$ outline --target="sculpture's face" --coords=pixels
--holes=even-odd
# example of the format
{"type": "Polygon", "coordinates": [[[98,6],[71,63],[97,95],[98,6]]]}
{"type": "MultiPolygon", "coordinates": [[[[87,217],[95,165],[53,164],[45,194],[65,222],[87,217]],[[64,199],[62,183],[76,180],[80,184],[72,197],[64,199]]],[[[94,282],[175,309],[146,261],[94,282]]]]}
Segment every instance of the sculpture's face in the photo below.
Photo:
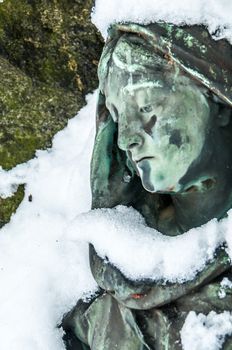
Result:
{"type": "Polygon", "coordinates": [[[173,69],[168,71],[164,74],[144,73],[135,72],[127,73],[114,64],[109,71],[106,87],[106,104],[114,120],[118,125],[118,147],[127,152],[139,174],[144,188],[150,192],[177,192],[184,189],[180,184],[180,180],[187,172],[190,166],[200,155],[205,141],[209,119],[210,109],[206,98],[198,86],[189,79],[173,69]]]}

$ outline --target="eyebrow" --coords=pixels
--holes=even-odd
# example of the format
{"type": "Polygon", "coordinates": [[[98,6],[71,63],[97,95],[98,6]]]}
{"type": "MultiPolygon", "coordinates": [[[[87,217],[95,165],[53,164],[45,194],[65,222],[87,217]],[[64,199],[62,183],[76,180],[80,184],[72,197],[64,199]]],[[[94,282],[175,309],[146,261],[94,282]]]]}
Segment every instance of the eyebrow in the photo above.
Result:
{"type": "Polygon", "coordinates": [[[150,81],[141,83],[129,84],[125,86],[122,90],[124,93],[124,91],[129,93],[133,91],[133,92],[139,89],[144,88],[164,88],[162,81],[158,80],[154,81],[150,81]]]}

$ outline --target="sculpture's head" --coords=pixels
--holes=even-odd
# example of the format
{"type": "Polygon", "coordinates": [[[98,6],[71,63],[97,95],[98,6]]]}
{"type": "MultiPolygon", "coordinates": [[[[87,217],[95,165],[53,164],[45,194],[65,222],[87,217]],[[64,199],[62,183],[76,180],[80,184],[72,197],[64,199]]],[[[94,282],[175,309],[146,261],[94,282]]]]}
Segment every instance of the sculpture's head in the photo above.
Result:
{"type": "Polygon", "coordinates": [[[177,65],[154,53],[149,46],[141,39],[132,35],[120,38],[112,55],[107,78],[104,84],[104,91],[106,99],[106,105],[118,127],[118,147],[126,152],[140,176],[143,186],[148,192],[175,192],[185,190],[179,182],[187,172],[190,166],[201,154],[210,125],[210,107],[206,94],[206,90],[181,71],[177,65]]]}
{"type": "MultiPolygon", "coordinates": [[[[182,28],[166,23],[156,23],[144,26],[131,23],[114,25],[109,33],[109,39],[105,45],[99,66],[99,96],[97,116],[97,131],[91,169],[91,182],[93,198],[92,207],[112,207],[118,204],[132,205],[141,212],[148,221],[153,217],[152,227],[157,227],[157,222],[163,218],[165,208],[169,208],[172,200],[177,202],[180,209],[185,208],[187,201],[190,212],[196,214],[191,222],[192,214],[186,214],[186,229],[203,223],[213,217],[221,218],[231,205],[232,191],[231,187],[232,169],[232,124],[231,120],[232,94],[232,49],[230,44],[224,40],[215,41],[204,27],[196,26],[182,28]]],[[[162,232],[167,232],[165,227],[162,232]]]]}

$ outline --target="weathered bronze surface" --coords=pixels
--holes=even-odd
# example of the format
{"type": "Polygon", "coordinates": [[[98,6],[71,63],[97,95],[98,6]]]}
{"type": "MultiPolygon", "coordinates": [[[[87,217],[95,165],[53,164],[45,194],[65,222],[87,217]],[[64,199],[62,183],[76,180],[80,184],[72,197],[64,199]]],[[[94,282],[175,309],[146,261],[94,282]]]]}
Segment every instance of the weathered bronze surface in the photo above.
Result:
{"type": "MultiPolygon", "coordinates": [[[[202,26],[182,27],[161,23],[144,26],[133,24],[116,25],[111,28],[99,67],[100,90],[97,117],[97,132],[92,160],[91,182],[94,208],[111,207],[121,204],[134,207],[144,216],[148,225],[167,235],[175,236],[201,225],[215,217],[219,220],[225,216],[232,203],[232,124],[231,120],[232,94],[232,48],[226,40],[214,41],[202,26]]],[[[92,272],[101,289],[100,295],[89,303],[79,302],[74,310],[64,318],[64,328],[69,334],[73,334],[81,341],[78,346],[73,344],[73,349],[89,348],[94,350],[131,349],[151,349],[156,350],[181,349],[180,330],[190,309],[207,314],[212,310],[219,312],[232,309],[231,291],[221,300],[218,295],[221,279],[232,274],[230,262],[223,246],[217,251],[213,260],[191,281],[180,284],[169,284],[150,280],[130,281],[115,267],[98,256],[93,246],[90,246],[90,263],[92,272]]],[[[232,349],[232,342],[228,338],[223,349],[232,349]]]]}

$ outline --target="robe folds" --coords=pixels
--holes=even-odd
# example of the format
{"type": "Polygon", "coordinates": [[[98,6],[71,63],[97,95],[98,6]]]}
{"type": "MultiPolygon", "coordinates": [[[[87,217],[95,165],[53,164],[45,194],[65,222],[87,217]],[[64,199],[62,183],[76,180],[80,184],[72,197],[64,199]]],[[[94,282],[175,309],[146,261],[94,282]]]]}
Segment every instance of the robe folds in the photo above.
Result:
{"type": "MultiPolygon", "coordinates": [[[[188,314],[192,310],[198,313],[208,314],[212,310],[219,313],[227,310],[232,312],[232,291],[228,290],[224,299],[219,298],[220,283],[224,277],[232,278],[231,263],[224,247],[218,248],[212,261],[208,261],[203,271],[199,272],[193,280],[181,283],[166,283],[162,281],[144,280],[131,281],[108,260],[100,258],[91,244],[90,247],[90,265],[92,273],[99,286],[99,293],[89,302],[79,301],[74,309],[65,316],[63,322],[63,329],[79,340],[66,342],[67,348],[75,350],[83,349],[100,350],[171,350],[182,349],[180,331],[188,314]]],[[[190,77],[200,85],[205,87],[210,93],[222,103],[232,107],[232,47],[226,40],[214,40],[204,26],[177,26],[165,23],[155,23],[147,25],[142,25],[134,23],[114,24],[109,30],[109,36],[104,48],[99,66],[99,96],[97,110],[97,131],[91,166],[92,208],[111,208],[119,204],[134,207],[146,217],[150,215],[141,209],[143,204],[147,199],[147,194],[124,152],[117,147],[117,126],[113,121],[105,104],[104,87],[104,82],[107,78],[110,61],[114,49],[122,35],[135,35],[142,39],[151,51],[166,59],[171,64],[175,64],[190,77]],[[122,181],[129,173],[130,181],[122,181]]],[[[232,339],[226,338],[223,346],[225,350],[232,349],[232,339]]]]}

